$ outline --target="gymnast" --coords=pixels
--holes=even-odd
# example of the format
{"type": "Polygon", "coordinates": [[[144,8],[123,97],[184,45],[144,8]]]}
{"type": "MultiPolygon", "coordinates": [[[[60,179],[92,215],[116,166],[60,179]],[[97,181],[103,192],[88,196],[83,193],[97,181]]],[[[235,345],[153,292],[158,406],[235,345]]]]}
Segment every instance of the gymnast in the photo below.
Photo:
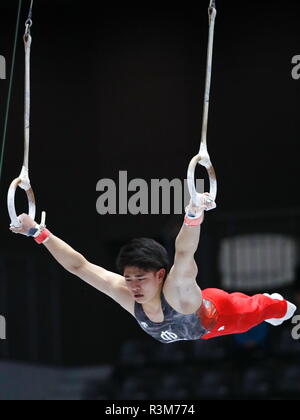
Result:
{"type": "MultiPolygon", "coordinates": [[[[8,195],[8,208],[11,220],[10,230],[14,233],[33,237],[38,244],[43,244],[58,262],[68,271],[110,297],[136,318],[141,328],[155,339],[163,343],[171,343],[184,340],[208,339],[225,335],[245,332],[265,321],[277,327],[292,317],[296,309],[295,305],[287,301],[279,294],[258,294],[251,297],[241,293],[230,293],[214,288],[201,290],[197,282],[198,268],[194,257],[197,250],[205,211],[212,210],[216,207],[216,195],[217,189],[215,172],[208,153],[206,140],[211,76],[214,23],[216,14],[215,1],[211,0],[209,11],[210,26],[204,111],[202,135],[199,153],[191,161],[188,171],[188,183],[191,199],[187,207],[183,225],[177,237],[175,245],[175,258],[171,267],[167,252],[164,247],[152,239],[144,238],[134,239],[122,247],[117,259],[118,274],[89,262],[86,258],[53,234],[46,228],[44,211],[40,225],[35,222],[35,198],[30,184],[28,160],[29,156],[29,137],[30,85],[29,74],[31,34],[30,36],[31,19],[27,20],[25,38],[26,65],[25,108],[25,135],[24,162],[20,176],[12,182],[8,195]],[[206,168],[210,179],[210,192],[203,194],[197,193],[194,180],[195,169],[198,163],[206,168]],[[14,199],[17,187],[24,189],[27,194],[29,205],[29,212],[18,217],[15,210],[14,199]]],[[[31,1],[30,18],[33,5],[31,1]]]]}
{"type": "Polygon", "coordinates": [[[167,252],[164,247],[152,239],[144,238],[133,239],[121,249],[117,259],[118,274],[91,263],[87,259],[49,231],[45,226],[39,225],[24,213],[19,218],[21,227],[10,227],[12,232],[33,237],[38,244],[43,244],[58,262],[68,271],[110,297],[136,318],[141,328],[155,339],[163,343],[170,343],[182,340],[208,339],[220,336],[245,332],[265,321],[277,327],[292,317],[296,309],[295,305],[287,301],[280,294],[258,294],[250,297],[240,293],[230,293],[217,289],[209,289],[201,290],[197,282],[198,268],[194,258],[199,243],[201,228],[204,218],[204,211],[213,209],[215,205],[210,194],[199,194],[200,207],[195,207],[191,201],[187,208],[183,226],[176,240],[174,263],[171,269],[167,252]]]}

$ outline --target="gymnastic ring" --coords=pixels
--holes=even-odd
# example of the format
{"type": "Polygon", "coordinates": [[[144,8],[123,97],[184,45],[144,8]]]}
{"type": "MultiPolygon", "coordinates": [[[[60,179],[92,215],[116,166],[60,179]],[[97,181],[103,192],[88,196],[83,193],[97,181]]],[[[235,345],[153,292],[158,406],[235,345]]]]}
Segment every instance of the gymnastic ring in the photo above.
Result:
{"type": "Polygon", "coordinates": [[[194,205],[199,206],[198,199],[197,200],[198,195],[195,184],[195,172],[197,164],[199,164],[205,167],[208,173],[210,184],[210,194],[213,200],[216,201],[217,191],[217,183],[216,174],[209,157],[208,152],[203,156],[202,153],[195,156],[191,161],[189,165],[188,170],[187,180],[189,192],[194,205]]]}
{"type": "MultiPolygon", "coordinates": [[[[12,226],[16,227],[17,228],[21,226],[21,224],[18,219],[15,208],[15,195],[17,188],[21,186],[20,185],[22,182],[21,178],[16,178],[11,184],[9,189],[8,192],[7,202],[9,215],[11,220],[12,226]]],[[[35,220],[36,212],[36,208],[34,192],[30,186],[26,191],[27,197],[28,198],[29,216],[34,220],[35,220]]]]}

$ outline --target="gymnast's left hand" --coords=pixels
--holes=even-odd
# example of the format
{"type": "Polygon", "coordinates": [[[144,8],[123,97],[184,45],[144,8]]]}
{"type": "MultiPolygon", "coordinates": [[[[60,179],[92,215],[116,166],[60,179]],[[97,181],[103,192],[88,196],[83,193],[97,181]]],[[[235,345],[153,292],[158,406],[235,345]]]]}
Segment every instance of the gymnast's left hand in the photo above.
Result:
{"type": "Polygon", "coordinates": [[[30,216],[26,214],[23,214],[18,217],[18,218],[21,224],[22,225],[18,228],[15,227],[11,225],[10,228],[10,229],[13,233],[20,234],[27,236],[31,228],[35,228],[37,224],[36,223],[30,216]]]}
{"type": "Polygon", "coordinates": [[[203,213],[203,211],[207,211],[212,210],[216,208],[216,204],[215,202],[209,193],[200,194],[198,193],[199,206],[197,206],[193,203],[192,198],[186,210],[194,214],[198,214],[199,215],[203,213]]]}

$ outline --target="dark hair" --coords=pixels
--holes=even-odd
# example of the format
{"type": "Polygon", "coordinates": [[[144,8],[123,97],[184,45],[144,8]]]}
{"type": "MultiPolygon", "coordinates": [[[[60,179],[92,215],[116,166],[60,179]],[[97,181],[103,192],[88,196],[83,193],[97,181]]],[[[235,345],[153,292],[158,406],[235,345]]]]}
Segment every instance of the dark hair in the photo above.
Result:
{"type": "Polygon", "coordinates": [[[166,276],[170,269],[170,263],[168,254],[165,248],[153,239],[145,238],[138,238],[132,240],[128,243],[123,246],[120,251],[116,263],[119,273],[123,275],[125,267],[131,266],[140,268],[146,271],[157,271],[163,268],[166,270],[166,276]]]}

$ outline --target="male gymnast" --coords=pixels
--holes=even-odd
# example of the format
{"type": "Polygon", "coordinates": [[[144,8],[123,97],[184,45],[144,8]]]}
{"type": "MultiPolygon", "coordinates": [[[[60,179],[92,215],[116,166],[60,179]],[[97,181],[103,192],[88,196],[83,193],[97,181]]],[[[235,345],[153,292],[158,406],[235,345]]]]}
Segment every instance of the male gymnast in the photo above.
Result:
{"type": "Polygon", "coordinates": [[[168,254],[164,247],[152,239],[142,238],[132,240],[121,249],[117,259],[117,267],[120,274],[112,272],[90,262],[43,226],[39,225],[26,214],[19,216],[21,228],[10,227],[11,232],[33,237],[38,244],[43,244],[58,262],[68,271],[108,296],[118,303],[136,319],[142,329],[155,339],[163,343],[172,343],[176,341],[206,339],[245,332],[265,321],[275,326],[279,325],[292,317],[296,309],[295,305],[287,301],[280,294],[258,294],[251,297],[241,293],[228,293],[222,290],[213,288],[201,290],[197,282],[198,268],[194,258],[199,243],[201,228],[204,218],[204,211],[214,209],[216,206],[209,193],[199,195],[200,207],[195,207],[191,201],[187,208],[183,226],[176,240],[174,264],[170,266],[168,254]]]}

